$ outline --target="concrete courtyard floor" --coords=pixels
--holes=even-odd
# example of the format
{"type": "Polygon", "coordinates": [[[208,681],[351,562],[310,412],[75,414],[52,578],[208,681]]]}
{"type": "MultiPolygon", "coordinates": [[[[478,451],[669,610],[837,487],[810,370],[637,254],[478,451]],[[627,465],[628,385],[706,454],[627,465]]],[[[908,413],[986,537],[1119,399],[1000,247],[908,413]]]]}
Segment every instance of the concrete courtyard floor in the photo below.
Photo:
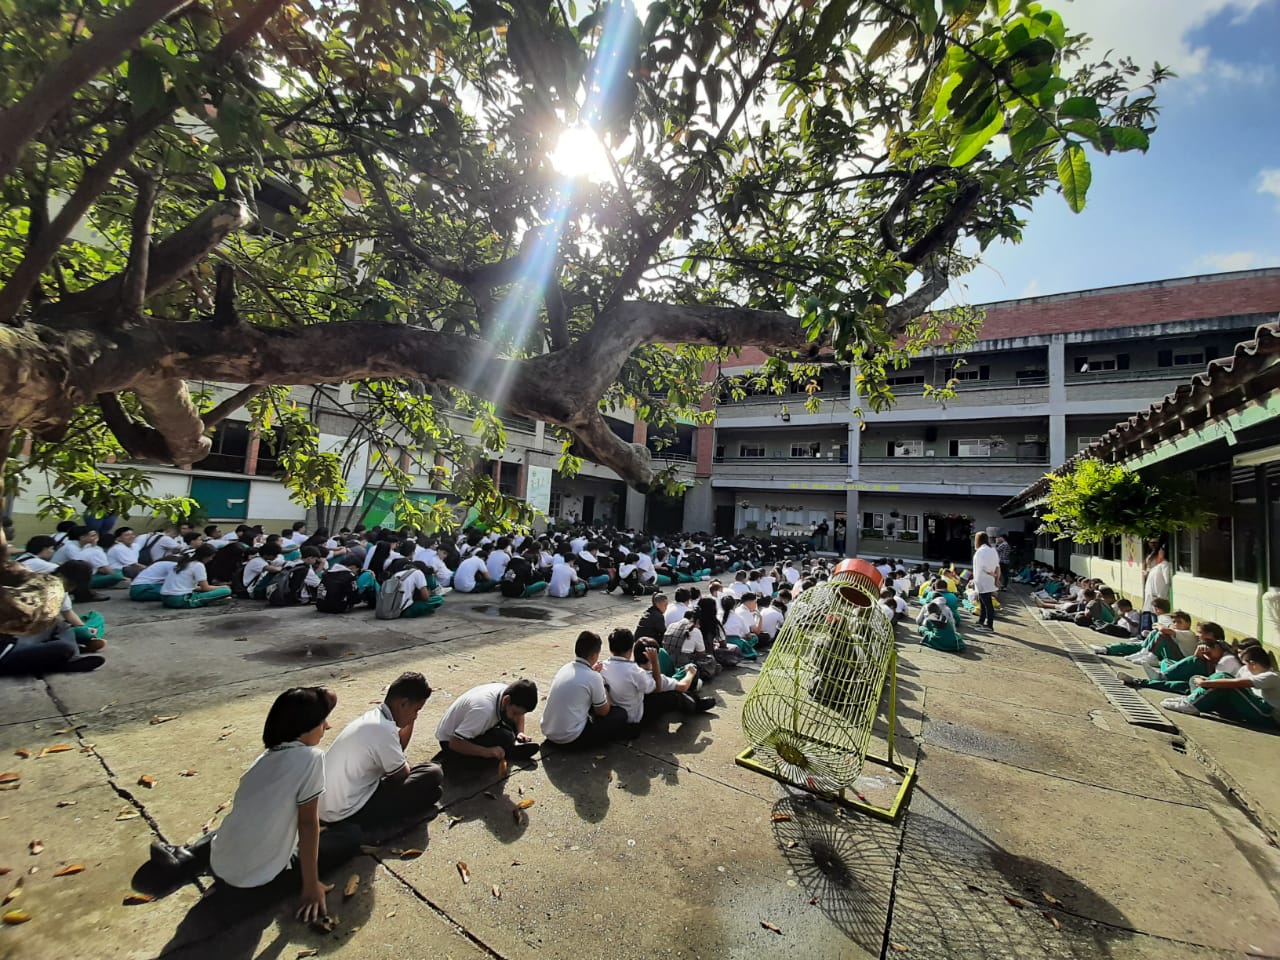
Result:
{"type": "MultiPolygon", "coordinates": [[[[644,604],[596,594],[581,601],[509,601],[455,595],[430,619],[385,623],[363,612],[341,617],[241,603],[195,613],[131,604],[120,593],[102,608],[109,625],[109,664],[96,673],[0,683],[0,771],[20,773],[19,786],[0,793],[0,896],[22,886],[6,910],[23,908],[32,919],[0,930],[0,958],[524,958],[740,958],[789,955],[811,958],[1205,958],[1280,955],[1280,857],[1274,844],[1181,738],[1130,726],[1011,594],[996,635],[973,635],[962,657],[920,648],[911,629],[900,628],[898,747],[918,768],[920,782],[896,825],[839,810],[733,764],[744,745],[737,717],[757,671],[751,665],[716,678],[717,710],[593,754],[554,754],[500,781],[495,772],[447,781],[444,814],[335,871],[329,905],[341,922],[327,935],[292,920],[295,897],[254,909],[211,894],[207,879],[147,903],[125,903],[152,840],[185,841],[218,822],[244,768],[257,756],[266,706],[286,686],[324,683],[337,691],[336,729],[380,699],[386,684],[404,669],[422,670],[435,688],[409,752],[414,761],[435,755],[434,725],[452,697],[476,683],[530,675],[544,691],[581,630],[633,626],[644,604]],[[350,898],[341,892],[354,874],[360,883],[350,898]]],[[[881,800],[894,790],[888,770],[869,767],[858,789],[881,800]]],[[[1259,735],[1235,729],[1233,744],[1259,735]]],[[[1267,761],[1277,740],[1264,737],[1267,761]]]]}

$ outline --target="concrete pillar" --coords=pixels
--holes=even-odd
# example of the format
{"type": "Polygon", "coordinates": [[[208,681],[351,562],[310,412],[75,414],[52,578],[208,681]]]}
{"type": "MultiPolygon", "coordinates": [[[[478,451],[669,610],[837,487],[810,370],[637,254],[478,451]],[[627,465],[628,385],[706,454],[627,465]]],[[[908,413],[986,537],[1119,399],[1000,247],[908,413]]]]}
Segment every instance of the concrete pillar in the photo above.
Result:
{"type": "Polygon", "coordinates": [[[715,445],[715,429],[713,425],[702,424],[696,428],[694,443],[695,447],[695,478],[710,478],[712,474],[715,445]]]}
{"type": "Polygon", "coordinates": [[[639,445],[645,445],[647,438],[647,424],[643,421],[637,419],[633,424],[633,431],[632,442],[639,445]]]}
{"type": "Polygon", "coordinates": [[[432,490],[439,491],[444,489],[444,484],[442,478],[442,472],[445,466],[445,458],[442,452],[435,452],[433,460],[434,467],[438,469],[432,471],[430,485],[432,490]]]}
{"type": "Polygon", "coordinates": [[[861,429],[861,420],[851,416],[848,428],[849,471],[848,476],[851,481],[858,481],[860,474],[860,446],[863,433],[861,429]]]}
{"type": "Polygon", "coordinates": [[[494,459],[491,472],[493,483],[496,488],[500,488],[503,462],[499,459],[494,459]]]}
{"type": "Polygon", "coordinates": [[[859,490],[849,486],[846,490],[845,500],[846,529],[845,556],[850,557],[857,556],[859,535],[861,527],[861,520],[859,504],[859,490]]]}
{"type": "Polygon", "coordinates": [[[625,512],[625,524],[628,528],[643,530],[645,526],[646,504],[646,495],[628,486],[626,491],[625,512]]]}
{"type": "Polygon", "coordinates": [[[525,460],[521,460],[517,465],[517,476],[515,493],[514,495],[519,498],[525,498],[527,490],[527,484],[528,468],[525,460]]]}
{"type": "Polygon", "coordinates": [[[682,526],[686,532],[712,532],[714,517],[714,503],[713,488],[708,480],[702,480],[686,490],[684,501],[684,514],[682,526]]]}
{"type": "Polygon", "coordinates": [[[260,450],[260,435],[259,431],[255,430],[251,432],[247,446],[244,473],[250,476],[256,475],[260,450]]]}
{"type": "Polygon", "coordinates": [[[1048,345],[1047,370],[1049,381],[1049,403],[1050,407],[1049,428],[1049,452],[1050,464],[1055,467],[1068,460],[1065,411],[1067,399],[1066,390],[1065,339],[1060,336],[1054,336],[1048,345]]]}

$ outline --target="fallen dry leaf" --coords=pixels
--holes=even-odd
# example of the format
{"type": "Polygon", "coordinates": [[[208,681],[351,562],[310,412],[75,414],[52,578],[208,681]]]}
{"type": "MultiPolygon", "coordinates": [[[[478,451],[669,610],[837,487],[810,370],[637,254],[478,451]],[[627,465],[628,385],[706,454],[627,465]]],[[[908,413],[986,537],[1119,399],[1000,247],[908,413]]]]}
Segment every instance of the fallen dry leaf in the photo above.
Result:
{"type": "Polygon", "coordinates": [[[356,892],[360,883],[360,878],[358,874],[352,874],[348,880],[344,888],[344,897],[352,897],[356,892]]]}
{"type": "Polygon", "coordinates": [[[771,820],[776,823],[779,822],[789,822],[793,819],[791,815],[778,813],[772,816],[771,820]]]}
{"type": "Polygon", "coordinates": [[[179,776],[184,777],[193,777],[198,775],[198,771],[193,769],[188,769],[190,770],[180,771],[179,776]]]}
{"type": "Polygon", "coordinates": [[[1006,895],[1004,898],[1009,905],[1019,909],[1023,909],[1025,905],[1023,901],[1013,897],[1006,895]]]}
{"type": "Polygon", "coordinates": [[[14,783],[20,781],[21,778],[21,774],[14,772],[4,772],[0,774],[0,784],[14,783]]]}
{"type": "Polygon", "coordinates": [[[95,752],[95,744],[89,743],[90,744],[85,744],[81,747],[80,752],[84,754],[91,754],[95,752]]]}
{"type": "Polygon", "coordinates": [[[811,897],[809,901],[809,905],[816,905],[820,902],[818,897],[811,897]]]}
{"type": "Polygon", "coordinates": [[[233,638],[233,642],[248,642],[249,637],[245,636],[233,638]]]}
{"type": "Polygon", "coordinates": [[[52,876],[57,877],[69,876],[81,873],[86,869],[84,865],[78,864],[71,864],[55,872],[52,876]]]}
{"type": "Polygon", "coordinates": [[[516,804],[516,809],[521,810],[527,809],[533,806],[536,801],[532,798],[527,798],[520,801],[516,804]]]}
{"type": "Polygon", "coordinates": [[[1047,892],[1042,891],[1042,895],[1047,902],[1053,905],[1061,905],[1061,901],[1047,892]]]}
{"type": "Polygon", "coordinates": [[[521,866],[522,862],[517,860],[511,862],[511,866],[521,866]]]}
{"type": "Polygon", "coordinates": [[[396,914],[396,910],[392,910],[386,913],[384,918],[387,919],[393,918],[396,914]]]}
{"type": "Polygon", "coordinates": [[[24,878],[20,877],[15,887],[6,894],[0,904],[6,905],[19,897],[22,892],[22,886],[24,878]]]}
{"type": "Polygon", "coordinates": [[[452,829],[455,825],[462,822],[464,818],[457,816],[448,816],[448,829],[452,829]]]}
{"type": "Polygon", "coordinates": [[[468,868],[465,862],[461,861],[457,861],[456,867],[464,884],[469,884],[471,879],[468,868]]]}
{"type": "Polygon", "coordinates": [[[909,952],[909,948],[902,944],[894,942],[890,942],[890,948],[896,952],[902,953],[909,952]]]}
{"type": "Polygon", "coordinates": [[[45,844],[40,840],[32,840],[29,844],[29,851],[31,855],[39,855],[45,848],[45,844]]]}
{"type": "Polygon", "coordinates": [[[21,782],[10,782],[6,783],[0,784],[0,791],[10,791],[19,789],[21,786],[21,782]]]}
{"type": "Polygon", "coordinates": [[[760,921],[760,926],[765,929],[776,933],[780,935],[782,934],[782,930],[776,925],[764,921],[760,921]]]}
{"type": "Polygon", "coordinates": [[[323,933],[331,933],[339,923],[339,919],[336,915],[330,914],[311,922],[309,925],[313,930],[323,933]]]}
{"type": "Polygon", "coordinates": [[[224,741],[230,736],[234,733],[234,729],[229,729],[220,734],[216,739],[219,741],[224,741]]]}
{"type": "Polygon", "coordinates": [[[410,849],[407,849],[400,852],[400,857],[402,860],[407,859],[412,859],[420,856],[425,852],[421,849],[414,848],[410,849]]]}
{"type": "Polygon", "coordinates": [[[73,734],[82,729],[86,729],[88,727],[87,723],[63,728],[54,731],[56,734],[73,734]]]}
{"type": "Polygon", "coordinates": [[[524,795],[524,787],[519,785],[518,789],[518,793],[521,797],[522,796],[524,795]]]}
{"type": "Polygon", "coordinates": [[[125,808],[114,818],[118,821],[125,821],[137,818],[141,816],[140,812],[132,808],[125,808]]]}
{"type": "Polygon", "coordinates": [[[162,716],[158,715],[153,717],[149,720],[150,725],[158,725],[177,719],[179,715],[168,715],[162,716]]]}
{"type": "Polygon", "coordinates": [[[25,911],[16,909],[6,912],[3,916],[3,922],[8,925],[16,925],[24,923],[31,919],[31,915],[25,911]]]}
{"type": "Polygon", "coordinates": [[[31,751],[25,748],[20,748],[15,751],[15,755],[23,759],[29,759],[31,756],[31,751]]]}
{"type": "Polygon", "coordinates": [[[59,800],[56,804],[56,808],[64,808],[76,805],[78,801],[70,800],[59,800]]]}
{"type": "Polygon", "coordinates": [[[216,809],[214,814],[222,812],[231,806],[231,801],[227,800],[220,803],[216,809]]]}
{"type": "Polygon", "coordinates": [[[1055,915],[1049,911],[1043,911],[1043,916],[1053,925],[1055,929],[1060,930],[1061,928],[1061,924],[1055,915]]]}
{"type": "MultiPolygon", "coordinates": [[[[296,960],[305,960],[305,958],[312,958],[318,956],[318,951],[315,949],[305,949],[300,951],[296,955],[296,960]]],[[[240,638],[244,640],[248,638],[240,638]]]]}
{"type": "Polygon", "coordinates": [[[0,876],[4,876],[11,872],[12,872],[12,868],[6,867],[0,867],[0,876]]]}
{"type": "Polygon", "coordinates": [[[147,894],[139,893],[130,893],[123,898],[122,905],[139,905],[154,902],[155,897],[147,894]]]}
{"type": "Polygon", "coordinates": [[[70,745],[64,744],[56,744],[51,746],[43,748],[39,752],[38,757],[42,757],[48,755],[57,754],[71,751],[73,749],[70,745]]]}
{"type": "Polygon", "coordinates": [[[137,782],[138,785],[143,786],[149,789],[153,788],[156,782],[155,778],[146,774],[140,776],[137,782]]]}

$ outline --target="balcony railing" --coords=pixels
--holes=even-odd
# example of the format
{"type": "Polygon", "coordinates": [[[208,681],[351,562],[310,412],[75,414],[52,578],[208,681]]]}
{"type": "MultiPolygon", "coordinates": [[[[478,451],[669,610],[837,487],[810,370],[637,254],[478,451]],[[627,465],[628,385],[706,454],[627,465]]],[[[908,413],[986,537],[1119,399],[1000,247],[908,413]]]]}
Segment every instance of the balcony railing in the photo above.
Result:
{"type": "MultiPolygon", "coordinates": [[[[772,394],[750,395],[740,400],[731,399],[717,402],[717,407],[730,407],[763,406],[785,404],[793,412],[806,412],[804,406],[810,396],[804,393],[779,395],[772,394]]],[[[848,401],[851,396],[849,389],[845,387],[842,391],[820,391],[815,395],[820,402],[836,401],[848,401]]]]}
{"type": "Polygon", "coordinates": [[[835,457],[792,457],[779,454],[763,457],[714,457],[714,463],[723,464],[743,464],[798,465],[821,466],[843,464],[847,465],[849,461],[847,455],[835,457]]]}
{"type": "Polygon", "coordinates": [[[1046,466],[1050,464],[1050,459],[1046,456],[1009,456],[971,457],[949,456],[918,457],[906,456],[904,457],[860,457],[860,465],[873,466],[902,466],[906,468],[918,466],[960,465],[969,466],[992,466],[1009,465],[1046,466]]]}

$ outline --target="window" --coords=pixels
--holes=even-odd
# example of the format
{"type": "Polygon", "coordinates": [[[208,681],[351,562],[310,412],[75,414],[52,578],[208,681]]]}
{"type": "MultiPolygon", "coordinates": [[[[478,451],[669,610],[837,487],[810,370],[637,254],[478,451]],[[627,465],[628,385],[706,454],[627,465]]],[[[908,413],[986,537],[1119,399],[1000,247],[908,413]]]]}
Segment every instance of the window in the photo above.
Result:
{"type": "Polygon", "coordinates": [[[1205,347],[1198,349],[1184,348],[1180,350],[1159,350],[1157,356],[1158,367],[1177,367],[1186,366],[1203,367],[1214,355],[1213,348],[1205,347]]]}
{"type": "Polygon", "coordinates": [[[963,458],[991,457],[991,443],[989,439],[971,439],[969,440],[949,440],[949,456],[963,458]]]}
{"type": "Polygon", "coordinates": [[[557,490],[551,490],[548,509],[548,516],[554,518],[559,517],[563,504],[563,491],[557,490]]]}
{"type": "Polygon", "coordinates": [[[765,448],[763,444],[757,443],[742,443],[739,447],[739,452],[738,456],[741,458],[761,458],[765,457],[765,448]]]}
{"type": "Polygon", "coordinates": [[[212,437],[212,444],[209,454],[205,459],[194,465],[196,469],[209,471],[233,473],[244,473],[250,438],[248,424],[228,421],[218,425],[212,437]]]}
{"type": "Polygon", "coordinates": [[[1083,452],[1086,448],[1099,441],[1100,437],[1091,436],[1089,437],[1079,437],[1077,441],[1077,452],[1083,452]]]}
{"type": "Polygon", "coordinates": [[[884,515],[881,513],[867,512],[863,512],[863,529],[882,530],[884,525],[884,515]]]}
{"type": "Polygon", "coordinates": [[[723,460],[726,455],[726,447],[722,443],[715,446],[715,460],[723,460]]]}
{"type": "Polygon", "coordinates": [[[1017,371],[1015,378],[1018,385],[1042,385],[1048,382],[1047,370],[1040,368],[1035,368],[1017,371]]]}
{"type": "Polygon", "coordinates": [[[900,374],[888,377],[886,381],[889,386],[896,387],[923,385],[925,381],[924,374],[900,374]]]}
{"type": "Polygon", "coordinates": [[[973,366],[949,367],[944,370],[945,380],[955,380],[960,382],[971,381],[986,381],[990,379],[990,367],[986,365],[973,366]]]}
{"type": "Polygon", "coordinates": [[[812,442],[810,443],[792,443],[790,450],[790,456],[794,458],[816,459],[821,457],[821,446],[820,442],[812,442]]]}
{"type": "Polygon", "coordinates": [[[1263,549],[1260,525],[1258,521],[1258,468],[1253,466],[1232,469],[1233,561],[1233,579],[1258,583],[1263,549]]]}
{"type": "Polygon", "coordinates": [[[891,458],[898,457],[923,457],[923,441],[918,439],[910,440],[900,440],[888,441],[886,445],[886,456],[891,458]]]}
{"type": "Polygon", "coordinates": [[[1119,371],[1129,369],[1129,354],[1115,354],[1113,355],[1094,355],[1086,357],[1078,357],[1074,362],[1074,369],[1077,374],[1082,374],[1119,371]]]}
{"type": "Polygon", "coordinates": [[[906,532],[918,533],[920,528],[920,517],[917,515],[908,515],[903,518],[903,530],[906,532]]]}
{"type": "Polygon", "coordinates": [[[1227,465],[1198,473],[1196,479],[1197,493],[1215,507],[1207,525],[1197,533],[1196,575],[1203,578],[1227,581],[1232,580],[1233,540],[1233,519],[1227,506],[1231,491],[1231,468],[1227,465]]]}

